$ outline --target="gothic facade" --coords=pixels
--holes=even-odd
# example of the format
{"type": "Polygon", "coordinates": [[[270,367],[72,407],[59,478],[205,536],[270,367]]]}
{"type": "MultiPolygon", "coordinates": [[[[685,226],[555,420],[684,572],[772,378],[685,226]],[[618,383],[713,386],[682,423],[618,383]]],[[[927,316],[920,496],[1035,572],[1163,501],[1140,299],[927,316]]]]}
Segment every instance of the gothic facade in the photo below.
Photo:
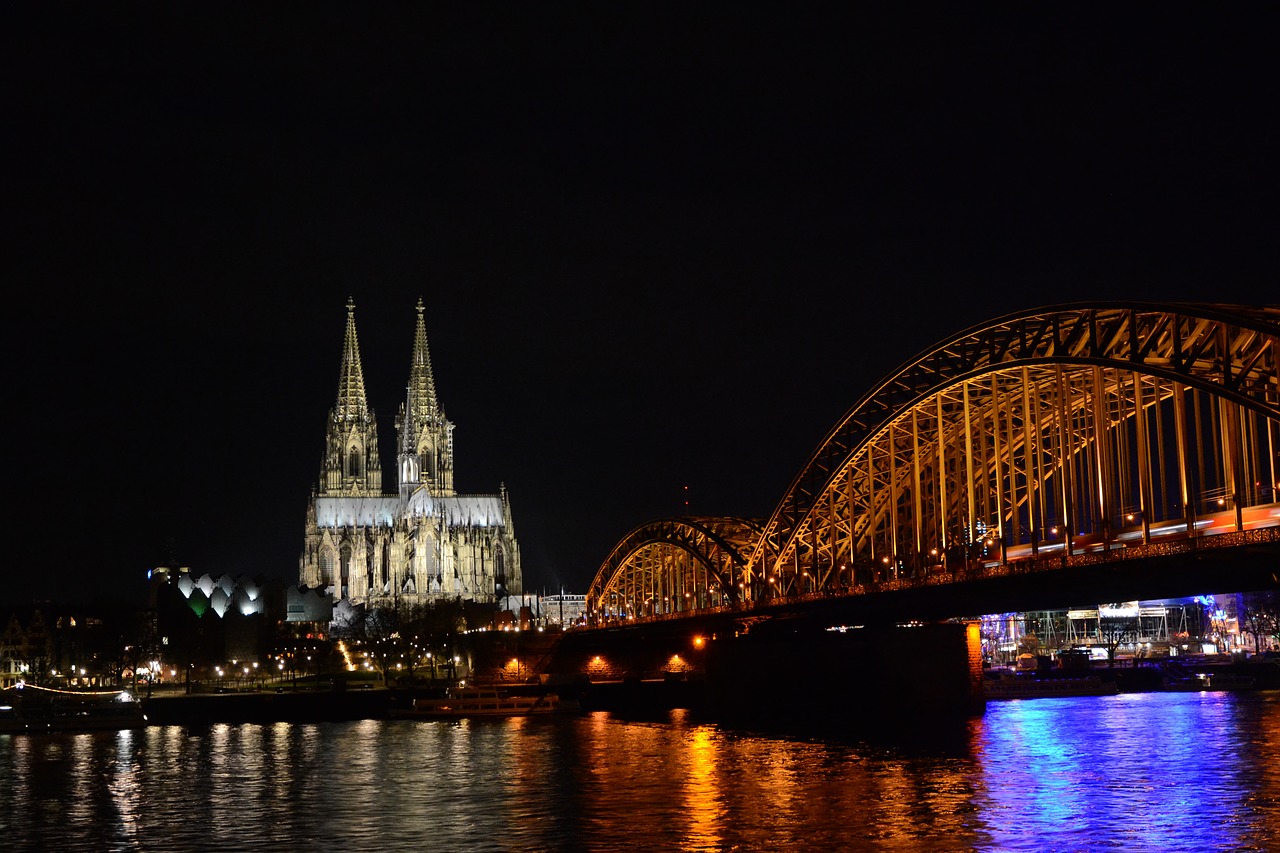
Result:
{"type": "Polygon", "coordinates": [[[395,421],[397,458],[394,491],[384,493],[375,415],[367,402],[352,301],[348,301],[346,326],[336,404],[330,413],[319,479],[308,506],[303,554],[300,559],[299,580],[305,586],[325,589],[335,600],[374,607],[393,601],[420,603],[446,598],[489,602],[521,591],[520,557],[505,485],[496,494],[460,495],[455,491],[453,428],[437,399],[426,334],[423,303],[419,299],[407,393],[395,421]]]}

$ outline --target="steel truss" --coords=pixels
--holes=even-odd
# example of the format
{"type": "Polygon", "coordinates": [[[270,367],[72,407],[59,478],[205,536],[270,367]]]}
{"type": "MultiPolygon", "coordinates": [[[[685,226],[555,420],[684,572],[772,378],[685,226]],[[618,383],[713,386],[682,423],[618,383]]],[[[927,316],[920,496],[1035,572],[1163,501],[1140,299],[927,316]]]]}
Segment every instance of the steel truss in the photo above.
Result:
{"type": "Polygon", "coordinates": [[[743,574],[744,554],[752,547],[762,531],[758,521],[736,518],[677,518],[656,521],[636,528],[619,542],[598,573],[587,596],[588,608],[600,623],[654,616],[728,605],[748,594],[736,584],[743,574]]]}
{"type": "Polygon", "coordinates": [[[771,517],[759,527],[738,519],[672,519],[639,528],[619,543],[599,572],[588,596],[588,606],[615,615],[604,595],[626,602],[636,616],[800,594],[865,591],[878,584],[940,576],[1050,553],[1079,554],[1122,538],[1145,545],[1172,535],[1193,536],[1208,523],[1246,530],[1259,509],[1275,505],[1280,472],[1280,308],[1128,304],[1066,305],[1015,314],[966,331],[913,359],[865,395],[832,429],[788,488],[771,517]]]}

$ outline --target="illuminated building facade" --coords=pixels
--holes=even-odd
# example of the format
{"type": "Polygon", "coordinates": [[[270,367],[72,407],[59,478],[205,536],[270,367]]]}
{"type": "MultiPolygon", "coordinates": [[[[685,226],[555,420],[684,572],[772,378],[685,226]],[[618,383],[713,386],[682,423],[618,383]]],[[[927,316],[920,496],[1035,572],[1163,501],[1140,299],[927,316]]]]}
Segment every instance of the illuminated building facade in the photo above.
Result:
{"type": "Polygon", "coordinates": [[[461,495],[455,491],[453,428],[438,402],[427,343],[423,303],[419,300],[407,394],[396,418],[397,484],[393,492],[384,494],[375,415],[367,401],[352,302],[349,301],[336,404],[330,413],[319,480],[308,505],[304,546],[298,570],[301,584],[325,589],[335,600],[377,607],[391,602],[422,603],[442,599],[489,601],[521,592],[520,556],[505,486],[497,494],[461,495]]]}

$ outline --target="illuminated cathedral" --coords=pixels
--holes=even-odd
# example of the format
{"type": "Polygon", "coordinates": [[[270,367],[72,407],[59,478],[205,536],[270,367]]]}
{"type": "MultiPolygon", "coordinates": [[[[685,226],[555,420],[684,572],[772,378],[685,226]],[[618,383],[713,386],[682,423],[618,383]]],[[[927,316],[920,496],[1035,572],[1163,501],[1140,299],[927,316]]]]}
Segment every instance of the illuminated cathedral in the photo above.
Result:
{"type": "Polygon", "coordinates": [[[419,299],[406,397],[396,417],[397,481],[391,492],[384,492],[375,415],[367,402],[353,304],[349,300],[336,403],[329,415],[319,478],[307,508],[305,542],[298,570],[301,585],[324,589],[334,600],[375,607],[393,602],[422,603],[445,598],[488,602],[521,592],[520,557],[505,485],[495,494],[461,495],[455,491],[453,429],[437,398],[427,341],[423,303],[419,299]]]}

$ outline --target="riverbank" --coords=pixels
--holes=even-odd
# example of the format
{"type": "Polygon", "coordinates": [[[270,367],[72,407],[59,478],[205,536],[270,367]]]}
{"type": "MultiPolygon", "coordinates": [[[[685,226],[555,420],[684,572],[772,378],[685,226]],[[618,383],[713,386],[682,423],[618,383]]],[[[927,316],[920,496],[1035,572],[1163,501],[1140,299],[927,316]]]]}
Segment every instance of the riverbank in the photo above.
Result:
{"type": "Polygon", "coordinates": [[[1259,660],[1222,662],[1184,662],[1173,660],[1112,667],[1100,666],[1081,669],[1052,669],[1045,671],[1015,672],[1011,670],[989,669],[984,672],[984,683],[1013,680],[1052,683],[1086,679],[1095,679],[1121,693],[1171,692],[1235,690],[1280,690],[1280,662],[1259,660]]]}
{"type": "MultiPolygon", "coordinates": [[[[368,719],[389,719],[393,708],[408,709],[415,698],[440,695],[441,687],[402,688],[377,686],[358,689],[237,691],[224,693],[158,694],[143,700],[148,722],[155,725],[206,725],[219,723],[317,722],[368,719]]],[[[651,710],[701,706],[703,698],[702,681],[681,680],[580,683],[557,685],[556,691],[574,696],[586,711],[627,709],[651,710]]],[[[517,693],[536,693],[548,689],[537,684],[513,685],[505,686],[517,693]]]]}
{"type": "MultiPolygon", "coordinates": [[[[389,718],[392,707],[408,707],[415,696],[430,694],[431,688],[416,689],[371,687],[359,689],[238,692],[221,694],[159,694],[143,701],[149,723],[156,725],[204,725],[220,723],[316,722],[389,718]]],[[[1229,689],[1280,690],[1280,663],[1239,662],[1186,667],[1193,680],[1171,683],[1168,669],[1153,665],[1091,669],[1076,673],[1061,671],[1018,676],[1047,680],[1089,675],[1115,686],[1118,693],[1174,692],[1229,689]]],[[[664,680],[587,682],[559,686],[558,690],[572,689],[585,711],[649,712],[674,708],[702,709],[706,705],[705,684],[701,678],[683,676],[664,680]]],[[[534,684],[523,689],[539,689],[534,684]]]]}
{"type": "Polygon", "coordinates": [[[218,723],[317,722],[388,718],[394,691],[376,688],[353,691],[283,691],[243,692],[220,694],[181,694],[156,696],[142,700],[149,723],[156,725],[204,725],[218,723]]]}

